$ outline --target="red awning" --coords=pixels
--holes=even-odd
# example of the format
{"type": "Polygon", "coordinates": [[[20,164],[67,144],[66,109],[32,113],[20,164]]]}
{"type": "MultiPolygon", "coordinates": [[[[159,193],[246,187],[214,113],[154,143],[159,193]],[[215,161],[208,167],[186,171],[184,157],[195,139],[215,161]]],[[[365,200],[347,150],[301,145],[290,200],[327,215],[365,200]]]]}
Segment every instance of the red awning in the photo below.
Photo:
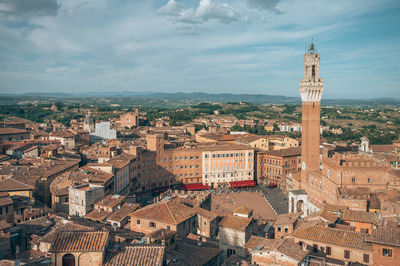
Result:
{"type": "Polygon", "coordinates": [[[243,181],[237,181],[229,182],[230,186],[234,188],[243,187],[247,187],[254,186],[256,185],[254,181],[255,180],[245,180],[243,181]]]}
{"type": "Polygon", "coordinates": [[[204,190],[211,189],[211,187],[210,186],[199,183],[195,183],[197,184],[183,184],[181,185],[182,189],[187,190],[204,190]]]}

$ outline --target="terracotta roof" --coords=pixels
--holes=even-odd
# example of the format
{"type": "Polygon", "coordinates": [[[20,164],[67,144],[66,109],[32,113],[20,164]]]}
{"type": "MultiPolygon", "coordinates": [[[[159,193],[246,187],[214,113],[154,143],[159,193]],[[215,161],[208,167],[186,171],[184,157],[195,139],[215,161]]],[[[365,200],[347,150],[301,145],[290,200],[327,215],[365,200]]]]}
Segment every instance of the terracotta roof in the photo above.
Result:
{"type": "Polygon", "coordinates": [[[370,149],[375,153],[376,152],[394,152],[394,151],[396,147],[393,145],[370,145],[370,149]]]}
{"type": "Polygon", "coordinates": [[[262,237],[256,236],[251,236],[250,238],[245,245],[246,248],[250,251],[254,249],[260,250],[267,251],[275,250],[279,245],[283,243],[284,240],[282,239],[270,239],[262,237]]]}
{"type": "Polygon", "coordinates": [[[107,219],[107,221],[110,221],[121,222],[133,212],[139,208],[141,206],[138,204],[127,204],[125,203],[121,208],[117,210],[112,212],[112,213],[107,219]]]}
{"type": "Polygon", "coordinates": [[[0,174],[7,175],[12,175],[14,179],[34,187],[37,179],[50,176],[59,174],[64,171],[79,164],[80,160],[72,159],[64,160],[60,159],[56,159],[56,160],[41,162],[38,160],[24,160],[30,165],[15,166],[6,166],[0,167],[0,174]],[[33,166],[29,162],[38,163],[33,166]]]}
{"type": "Polygon", "coordinates": [[[267,139],[263,136],[253,135],[245,135],[247,136],[240,137],[236,139],[236,142],[241,143],[247,144],[251,144],[251,143],[260,139],[267,139]]]}
{"type": "Polygon", "coordinates": [[[247,215],[249,215],[253,210],[254,209],[243,206],[240,206],[233,210],[233,213],[237,213],[247,215]]]}
{"type": "Polygon", "coordinates": [[[320,215],[321,218],[331,223],[335,223],[337,220],[338,219],[337,215],[334,214],[325,210],[323,210],[320,215]]]}
{"type": "Polygon", "coordinates": [[[45,258],[47,254],[39,250],[35,250],[31,249],[33,250],[28,250],[18,253],[17,258],[21,260],[23,262],[30,264],[32,263],[33,264],[39,260],[45,258]]]}
{"type": "Polygon", "coordinates": [[[245,246],[250,252],[254,251],[255,252],[262,252],[277,251],[297,261],[302,261],[309,251],[304,251],[300,246],[293,241],[293,239],[270,239],[262,237],[255,236],[251,236],[251,237],[245,246]]]}
{"type": "Polygon", "coordinates": [[[309,253],[308,251],[304,251],[299,245],[295,243],[293,239],[285,239],[283,243],[277,248],[277,251],[299,262],[303,260],[305,256],[309,253]]]}
{"type": "Polygon", "coordinates": [[[290,148],[275,150],[267,151],[263,152],[269,155],[282,157],[299,156],[301,155],[301,147],[292,147],[294,148],[290,148]]]}
{"type": "Polygon", "coordinates": [[[150,233],[146,235],[146,237],[150,237],[156,239],[162,240],[166,240],[177,234],[177,232],[176,231],[172,231],[163,228],[156,231],[150,233]]]}
{"type": "Polygon", "coordinates": [[[372,231],[372,234],[367,236],[366,239],[367,242],[375,243],[392,246],[400,247],[400,228],[388,227],[380,227],[372,231]]]}
{"type": "Polygon", "coordinates": [[[335,229],[327,227],[316,226],[312,226],[307,228],[298,230],[291,235],[296,238],[304,239],[334,244],[336,245],[343,246],[366,250],[372,250],[372,246],[364,241],[365,237],[365,234],[358,232],[349,231],[345,230],[335,229]]]}
{"type": "Polygon", "coordinates": [[[71,132],[66,130],[59,130],[57,131],[52,132],[51,131],[50,136],[54,137],[65,138],[73,138],[74,136],[75,135],[71,132]]]}
{"type": "Polygon", "coordinates": [[[59,231],[80,231],[78,230],[84,231],[88,231],[92,230],[90,227],[73,223],[74,222],[68,222],[68,223],[57,226],[58,225],[53,226],[52,230],[39,239],[40,242],[51,243],[55,240],[59,231]]]}
{"type": "Polygon", "coordinates": [[[109,232],[103,231],[60,231],[57,235],[50,248],[49,252],[60,252],[89,251],[103,251],[107,244],[109,236],[109,232]]]}
{"type": "Polygon", "coordinates": [[[14,204],[14,202],[9,196],[3,197],[5,196],[1,197],[0,198],[0,206],[5,206],[14,204]]]}
{"type": "Polygon", "coordinates": [[[344,224],[335,224],[335,228],[338,229],[340,229],[350,231],[355,231],[356,228],[353,226],[348,225],[344,224]]]}
{"type": "Polygon", "coordinates": [[[193,209],[194,213],[196,213],[201,216],[205,217],[207,219],[212,221],[213,220],[217,218],[218,216],[218,215],[212,212],[197,206],[194,206],[193,209]]]}
{"type": "Polygon", "coordinates": [[[163,200],[157,203],[149,205],[136,211],[131,214],[131,217],[146,219],[150,220],[161,221],[169,224],[173,224],[177,225],[195,215],[194,211],[189,207],[181,203],[175,199],[170,200],[163,200]]]}
{"type": "Polygon", "coordinates": [[[111,195],[107,195],[107,196],[95,203],[95,205],[98,205],[104,207],[108,207],[113,208],[118,205],[122,203],[125,199],[127,197],[123,196],[111,195]]]}
{"type": "Polygon", "coordinates": [[[223,251],[218,248],[218,246],[212,245],[209,243],[202,243],[202,246],[198,246],[198,242],[192,240],[186,239],[176,243],[176,248],[174,249],[168,250],[167,254],[168,266],[184,266],[188,265],[192,266],[213,265],[209,262],[221,254],[223,251]]]}
{"type": "Polygon", "coordinates": [[[278,215],[274,225],[275,227],[278,226],[291,225],[295,223],[299,218],[300,217],[300,213],[287,213],[289,214],[284,214],[278,215]]]}
{"type": "Polygon", "coordinates": [[[0,135],[17,134],[28,133],[30,133],[25,130],[18,129],[14,128],[0,128],[0,135]]]}
{"type": "Polygon", "coordinates": [[[346,209],[348,209],[348,207],[344,206],[342,206],[330,204],[325,203],[324,208],[324,210],[331,212],[337,212],[342,211],[346,209]]]}
{"type": "Polygon", "coordinates": [[[106,211],[98,209],[95,209],[86,214],[84,218],[94,221],[103,222],[105,221],[107,217],[108,217],[113,213],[110,211],[106,211]]]}
{"type": "Polygon", "coordinates": [[[34,188],[34,187],[30,185],[17,180],[14,178],[6,178],[8,179],[1,180],[0,183],[0,191],[12,191],[29,190],[33,190],[34,188]]]}
{"type": "Polygon", "coordinates": [[[219,225],[225,227],[241,231],[244,231],[250,223],[251,223],[252,219],[248,218],[230,215],[226,215],[220,222],[219,225]]]}
{"type": "Polygon", "coordinates": [[[115,157],[114,157],[107,161],[107,164],[112,164],[115,168],[119,168],[120,169],[128,165],[132,159],[136,158],[136,156],[129,154],[125,153],[121,153],[121,154],[115,157]]]}
{"type": "Polygon", "coordinates": [[[132,245],[123,247],[117,254],[109,254],[106,259],[105,266],[118,266],[122,265],[127,266],[140,266],[144,265],[149,266],[160,266],[164,265],[165,250],[165,246],[159,245],[152,245],[132,245]]]}
{"type": "Polygon", "coordinates": [[[349,221],[354,221],[368,223],[377,224],[378,222],[378,215],[375,213],[366,212],[360,211],[348,210],[344,210],[342,215],[341,218],[342,220],[349,221]]]}
{"type": "Polygon", "coordinates": [[[13,225],[9,223],[4,220],[0,220],[0,230],[3,230],[8,229],[12,227],[13,227],[13,225]]]}

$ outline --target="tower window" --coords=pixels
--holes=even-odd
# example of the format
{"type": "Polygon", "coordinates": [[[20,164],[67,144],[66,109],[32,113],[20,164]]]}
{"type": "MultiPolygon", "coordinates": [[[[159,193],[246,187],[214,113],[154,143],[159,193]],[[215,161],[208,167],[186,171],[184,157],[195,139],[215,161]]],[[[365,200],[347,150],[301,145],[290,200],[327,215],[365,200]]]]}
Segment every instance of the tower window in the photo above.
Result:
{"type": "Polygon", "coordinates": [[[312,77],[314,81],[315,79],[315,65],[313,65],[312,68],[312,77]]]}

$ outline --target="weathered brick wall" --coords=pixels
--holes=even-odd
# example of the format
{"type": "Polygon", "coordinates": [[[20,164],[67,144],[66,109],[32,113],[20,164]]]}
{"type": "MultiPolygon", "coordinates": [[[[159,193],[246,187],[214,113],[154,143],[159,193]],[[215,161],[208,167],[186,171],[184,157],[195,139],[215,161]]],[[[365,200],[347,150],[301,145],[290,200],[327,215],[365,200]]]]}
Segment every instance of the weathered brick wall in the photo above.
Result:
{"type": "Polygon", "coordinates": [[[103,263],[103,256],[104,256],[103,252],[61,252],[63,253],[52,254],[52,265],[58,266],[62,266],[62,259],[65,254],[70,254],[74,255],[75,259],[75,265],[102,265],[103,263]]]}
{"type": "Polygon", "coordinates": [[[372,257],[373,261],[373,265],[386,265],[391,266],[400,265],[400,247],[386,246],[381,245],[377,244],[373,244],[373,253],[372,257]],[[382,249],[384,248],[391,249],[392,251],[392,257],[384,256],[382,254],[382,249]]]}
{"type": "Polygon", "coordinates": [[[358,262],[367,265],[373,265],[372,260],[372,250],[365,250],[348,247],[335,245],[321,242],[308,240],[297,238],[295,238],[295,241],[298,242],[300,241],[304,243],[302,244],[311,247],[313,247],[314,244],[318,245],[318,250],[322,251],[321,250],[322,247],[325,254],[326,250],[326,246],[331,247],[331,255],[326,255],[326,257],[340,260],[350,262],[358,262]],[[349,250],[350,252],[350,259],[345,259],[344,256],[344,250],[349,250]],[[363,255],[365,254],[369,255],[369,263],[364,262],[363,259],[363,255]]]}

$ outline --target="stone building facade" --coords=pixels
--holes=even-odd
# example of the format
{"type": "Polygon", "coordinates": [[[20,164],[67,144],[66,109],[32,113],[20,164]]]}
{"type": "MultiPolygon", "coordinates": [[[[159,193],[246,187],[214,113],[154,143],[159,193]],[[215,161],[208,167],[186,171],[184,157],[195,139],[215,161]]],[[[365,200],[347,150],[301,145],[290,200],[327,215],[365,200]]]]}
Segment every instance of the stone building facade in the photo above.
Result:
{"type": "Polygon", "coordinates": [[[227,215],[220,221],[219,226],[219,248],[225,250],[227,258],[232,255],[236,255],[244,257],[246,256],[245,244],[250,238],[252,231],[252,219],[250,218],[241,217],[234,215],[227,215]]]}
{"type": "Polygon", "coordinates": [[[167,199],[137,210],[130,215],[131,218],[130,227],[132,231],[139,232],[146,234],[152,233],[160,229],[166,229],[172,231],[176,231],[179,239],[185,236],[189,233],[195,233],[197,228],[197,216],[191,208],[179,202],[179,199],[167,199]]]}
{"type": "Polygon", "coordinates": [[[86,185],[81,185],[73,186],[69,188],[69,215],[82,217],[86,215],[90,211],[92,210],[95,203],[104,197],[104,187],[96,185],[88,184],[84,184],[86,185]]]}
{"type": "Polygon", "coordinates": [[[282,187],[286,186],[286,176],[290,173],[294,174],[295,173],[300,172],[300,164],[301,152],[300,148],[290,148],[286,149],[283,149],[271,151],[256,151],[256,174],[257,180],[259,184],[273,184],[282,187]]]}
{"type": "Polygon", "coordinates": [[[126,114],[121,115],[120,120],[121,127],[125,128],[125,127],[130,129],[135,127],[139,126],[139,110],[137,107],[134,112],[124,113],[126,114]]]}
{"type": "Polygon", "coordinates": [[[372,259],[373,249],[370,243],[365,242],[365,235],[362,233],[351,231],[319,226],[313,226],[306,228],[297,230],[291,235],[295,240],[299,244],[305,248],[311,249],[314,254],[323,253],[326,257],[342,261],[346,263],[353,262],[357,262],[366,265],[374,265],[372,259]]]}
{"type": "Polygon", "coordinates": [[[9,141],[22,141],[30,138],[30,133],[25,130],[13,128],[0,128],[0,141],[6,142],[9,141]]]}
{"type": "Polygon", "coordinates": [[[58,266],[71,265],[103,265],[106,253],[106,248],[110,240],[108,232],[102,231],[60,231],[57,235],[49,250],[51,257],[52,265],[58,266]]]}

